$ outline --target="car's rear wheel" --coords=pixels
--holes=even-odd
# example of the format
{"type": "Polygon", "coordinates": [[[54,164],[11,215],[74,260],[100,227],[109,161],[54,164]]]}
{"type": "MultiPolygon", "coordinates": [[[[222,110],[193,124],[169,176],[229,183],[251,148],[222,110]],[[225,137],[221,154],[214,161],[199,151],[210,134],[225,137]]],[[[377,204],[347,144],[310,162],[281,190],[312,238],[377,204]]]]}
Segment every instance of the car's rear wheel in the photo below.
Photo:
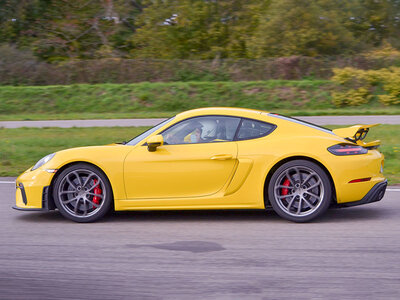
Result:
{"type": "Polygon", "coordinates": [[[104,216],[110,209],[112,201],[112,191],[108,180],[104,174],[94,166],[88,164],[80,163],[68,167],[59,174],[55,182],[53,190],[53,195],[55,204],[62,215],[67,218],[76,222],[92,222],[97,220],[104,216]]]}
{"type": "Polygon", "coordinates": [[[268,194],[269,200],[275,212],[285,219],[296,222],[306,222],[316,218],[325,212],[331,203],[332,189],[330,181],[324,170],[319,166],[312,162],[304,160],[294,160],[286,163],[279,167],[274,173],[271,178],[268,189],[268,194]]]}

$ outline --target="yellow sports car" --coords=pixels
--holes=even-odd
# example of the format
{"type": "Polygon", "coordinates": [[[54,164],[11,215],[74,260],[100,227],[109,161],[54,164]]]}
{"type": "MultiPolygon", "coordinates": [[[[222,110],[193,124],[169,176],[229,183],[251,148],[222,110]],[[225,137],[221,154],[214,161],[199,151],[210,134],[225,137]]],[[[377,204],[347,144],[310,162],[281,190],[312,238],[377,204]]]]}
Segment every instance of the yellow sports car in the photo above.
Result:
{"type": "Polygon", "coordinates": [[[288,220],[298,222],[309,221],[321,215],[331,206],[351,206],[379,201],[385,193],[387,182],[382,174],[384,157],[377,149],[380,141],[366,143],[362,141],[372,125],[361,125],[331,130],[285,116],[254,110],[235,108],[203,108],[180,113],[143,133],[126,143],[68,149],[47,155],[17,178],[16,185],[16,210],[52,210],[57,208],[63,216],[77,222],[90,222],[100,219],[112,208],[118,211],[127,210],[238,209],[264,209],[272,206],[276,213],[288,220]]]}

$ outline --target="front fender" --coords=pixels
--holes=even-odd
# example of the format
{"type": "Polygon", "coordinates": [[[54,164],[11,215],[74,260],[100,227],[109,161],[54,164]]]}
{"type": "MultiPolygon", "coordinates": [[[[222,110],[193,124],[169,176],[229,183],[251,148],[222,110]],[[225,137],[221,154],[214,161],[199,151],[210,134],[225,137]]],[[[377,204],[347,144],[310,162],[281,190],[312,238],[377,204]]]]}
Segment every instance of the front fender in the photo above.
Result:
{"type": "Polygon", "coordinates": [[[128,153],[132,150],[132,146],[118,145],[112,145],[106,146],[85,147],[68,149],[56,153],[53,159],[41,167],[43,169],[56,169],[60,170],[70,164],[82,162],[91,164],[97,167],[103,171],[109,180],[114,194],[114,199],[125,199],[126,197],[124,182],[123,178],[124,174],[124,160],[128,153]]]}

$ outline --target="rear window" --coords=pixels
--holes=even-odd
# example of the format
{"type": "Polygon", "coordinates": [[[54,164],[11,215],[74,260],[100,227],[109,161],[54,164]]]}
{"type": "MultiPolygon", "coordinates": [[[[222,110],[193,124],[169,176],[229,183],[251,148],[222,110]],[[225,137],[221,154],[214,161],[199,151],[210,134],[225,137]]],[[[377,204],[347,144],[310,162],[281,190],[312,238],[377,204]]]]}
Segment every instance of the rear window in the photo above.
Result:
{"type": "Polygon", "coordinates": [[[327,133],[333,134],[331,130],[327,128],[311,123],[305,121],[290,117],[281,115],[274,113],[269,113],[268,116],[274,117],[289,121],[299,124],[316,129],[327,133]]]}
{"type": "Polygon", "coordinates": [[[242,121],[240,124],[237,136],[237,140],[255,139],[256,138],[262,137],[267,135],[274,130],[276,126],[275,125],[259,121],[250,119],[242,119],[242,121]]]}

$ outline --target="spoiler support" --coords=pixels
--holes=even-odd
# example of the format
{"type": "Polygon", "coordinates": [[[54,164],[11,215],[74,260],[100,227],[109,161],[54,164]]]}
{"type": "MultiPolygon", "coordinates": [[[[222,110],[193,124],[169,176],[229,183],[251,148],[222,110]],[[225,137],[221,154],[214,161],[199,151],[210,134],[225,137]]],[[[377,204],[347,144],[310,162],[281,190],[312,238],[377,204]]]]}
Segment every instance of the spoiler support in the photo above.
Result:
{"type": "Polygon", "coordinates": [[[370,128],[373,127],[380,125],[381,124],[370,124],[368,125],[355,125],[350,127],[334,129],[332,132],[337,135],[351,142],[358,144],[358,145],[368,149],[375,149],[379,147],[380,145],[380,140],[376,140],[368,143],[363,142],[370,128]]]}

